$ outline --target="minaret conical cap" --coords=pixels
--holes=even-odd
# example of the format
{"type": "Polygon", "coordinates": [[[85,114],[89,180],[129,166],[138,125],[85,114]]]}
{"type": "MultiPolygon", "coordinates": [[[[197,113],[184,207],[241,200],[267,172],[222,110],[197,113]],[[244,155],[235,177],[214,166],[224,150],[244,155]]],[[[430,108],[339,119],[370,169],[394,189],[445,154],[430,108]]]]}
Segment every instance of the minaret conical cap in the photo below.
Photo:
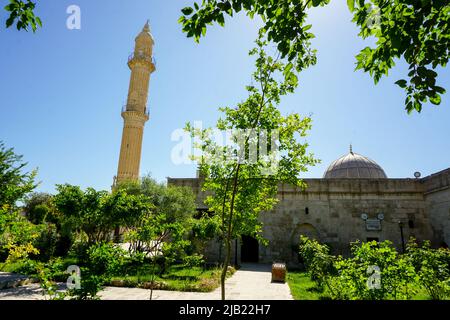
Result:
{"type": "Polygon", "coordinates": [[[151,33],[149,22],[149,20],[148,19],[144,26],[142,30],[137,37],[138,38],[142,37],[146,37],[150,38],[152,43],[154,43],[154,41],[153,37],[151,33]]]}

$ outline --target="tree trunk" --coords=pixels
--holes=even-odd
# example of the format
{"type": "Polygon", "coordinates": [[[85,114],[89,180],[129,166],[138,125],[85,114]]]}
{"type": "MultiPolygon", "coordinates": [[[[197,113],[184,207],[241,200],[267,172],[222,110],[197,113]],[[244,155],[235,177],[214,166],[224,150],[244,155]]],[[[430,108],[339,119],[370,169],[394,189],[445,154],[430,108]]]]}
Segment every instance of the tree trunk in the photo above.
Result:
{"type": "Polygon", "coordinates": [[[225,283],[228,267],[231,257],[231,246],[232,236],[233,218],[235,198],[237,192],[238,180],[240,168],[240,164],[238,163],[234,178],[234,182],[233,191],[231,199],[230,209],[230,213],[228,221],[226,239],[226,256],[221,276],[221,282],[222,300],[225,300],[225,283]]]}
{"type": "Polygon", "coordinates": [[[225,297],[225,285],[226,277],[231,256],[231,243],[228,238],[226,241],[226,254],[221,275],[221,299],[223,300],[227,299],[225,297]]]}

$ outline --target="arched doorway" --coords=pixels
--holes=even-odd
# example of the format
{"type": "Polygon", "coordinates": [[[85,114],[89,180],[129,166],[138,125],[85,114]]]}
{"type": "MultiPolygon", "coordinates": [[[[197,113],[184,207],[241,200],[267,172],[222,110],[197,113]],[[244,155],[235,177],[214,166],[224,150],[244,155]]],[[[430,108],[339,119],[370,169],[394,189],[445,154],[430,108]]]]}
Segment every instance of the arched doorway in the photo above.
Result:
{"type": "Polygon", "coordinates": [[[243,235],[242,237],[241,252],[241,262],[246,263],[257,263],[259,260],[259,244],[257,240],[255,238],[248,236],[243,235]]]}
{"type": "Polygon", "coordinates": [[[320,238],[319,233],[316,228],[312,225],[308,223],[301,223],[296,226],[292,233],[291,238],[291,245],[293,257],[297,257],[297,259],[299,263],[303,263],[303,261],[300,256],[299,252],[299,248],[300,236],[305,236],[311,239],[314,239],[320,241],[320,238]]]}
{"type": "Polygon", "coordinates": [[[308,223],[303,223],[297,225],[292,235],[292,242],[294,243],[298,243],[301,235],[306,236],[311,239],[319,240],[319,234],[316,228],[312,225],[308,223]]]}

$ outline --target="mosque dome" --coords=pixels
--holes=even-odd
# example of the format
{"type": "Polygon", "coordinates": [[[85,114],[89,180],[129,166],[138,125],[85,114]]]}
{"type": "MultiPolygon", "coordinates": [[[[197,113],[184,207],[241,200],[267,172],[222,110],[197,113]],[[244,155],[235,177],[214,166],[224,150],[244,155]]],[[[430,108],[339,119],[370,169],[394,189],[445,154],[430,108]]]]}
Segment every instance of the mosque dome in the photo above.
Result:
{"type": "Polygon", "coordinates": [[[346,155],[332,162],[324,174],[323,178],[327,179],[340,178],[350,178],[373,179],[382,179],[387,178],[387,176],[383,169],[374,161],[366,157],[353,152],[351,145],[350,147],[350,152],[346,155]]]}

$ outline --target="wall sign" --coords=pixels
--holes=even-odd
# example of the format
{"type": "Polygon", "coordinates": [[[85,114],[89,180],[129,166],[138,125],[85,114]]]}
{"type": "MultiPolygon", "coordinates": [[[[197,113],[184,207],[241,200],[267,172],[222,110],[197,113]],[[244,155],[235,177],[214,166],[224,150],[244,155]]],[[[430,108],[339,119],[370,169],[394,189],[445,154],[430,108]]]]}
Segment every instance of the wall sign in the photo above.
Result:
{"type": "Polygon", "coordinates": [[[381,220],[377,219],[366,219],[366,230],[371,231],[380,231],[381,229],[381,220]]]}

